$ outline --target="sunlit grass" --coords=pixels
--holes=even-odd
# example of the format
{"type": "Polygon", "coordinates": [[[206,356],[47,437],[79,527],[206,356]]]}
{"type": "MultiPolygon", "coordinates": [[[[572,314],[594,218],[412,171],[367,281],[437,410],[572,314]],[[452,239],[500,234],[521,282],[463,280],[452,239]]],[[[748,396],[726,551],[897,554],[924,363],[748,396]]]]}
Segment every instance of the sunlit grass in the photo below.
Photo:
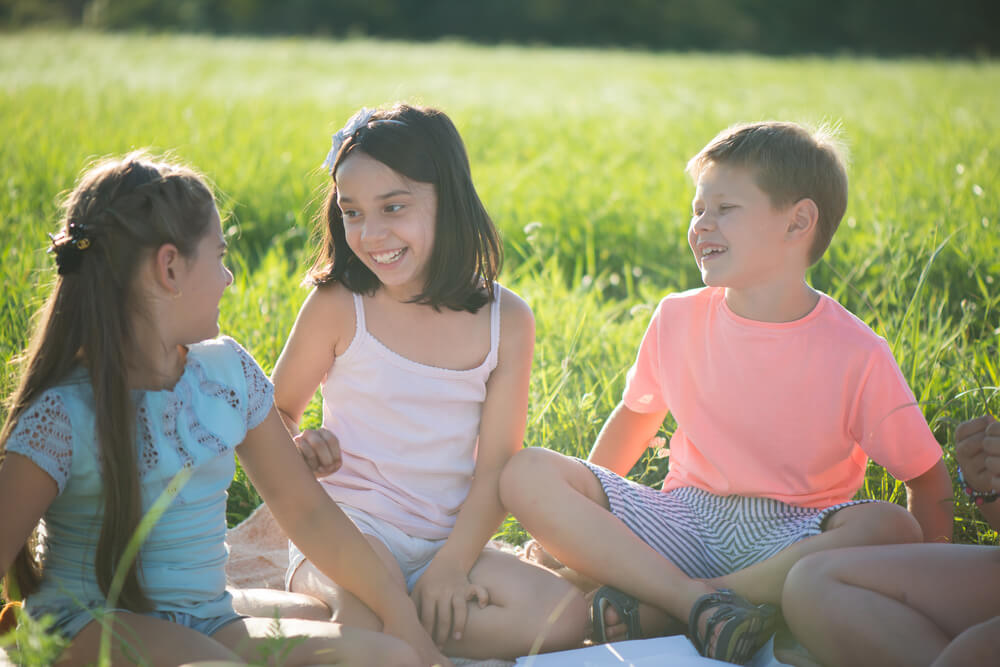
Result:
{"type": "MultiPolygon", "coordinates": [[[[506,242],[505,283],[526,298],[535,311],[538,336],[526,443],[584,456],[617,399],[652,307],[664,293],[701,284],[684,240],[692,188],[683,172],[684,162],[722,128],[739,121],[773,118],[841,124],[851,155],[851,200],[844,223],[825,259],[811,272],[812,283],[842,302],[888,340],[952,466],[953,426],[988,409],[997,414],[1000,248],[1000,68],[994,63],[687,55],[360,41],[214,39],[202,37],[99,36],[82,33],[5,34],[0,43],[0,154],[4,170],[0,188],[0,271],[5,289],[0,305],[0,361],[8,361],[23,349],[30,319],[52,274],[46,235],[55,225],[57,200],[92,159],[141,147],[171,152],[205,172],[224,194],[221,205],[230,218],[235,283],[223,302],[223,330],[245,344],[268,371],[272,368],[306,290],[298,286],[309,256],[309,228],[326,182],[320,168],[331,134],[357,108],[403,100],[443,107],[466,139],[477,185],[506,242]]],[[[996,537],[959,498],[955,535],[964,542],[996,543],[996,537]]],[[[241,519],[259,499],[240,476],[231,491],[230,522],[241,519]]],[[[863,495],[900,500],[900,487],[874,465],[863,495]]],[[[634,470],[635,477],[651,484],[662,478],[667,462],[651,453],[634,470]]],[[[510,520],[501,535],[516,541],[523,535],[510,520]]],[[[8,364],[0,391],[10,393],[13,368],[8,364]]],[[[318,423],[317,402],[306,417],[318,423]]]]}

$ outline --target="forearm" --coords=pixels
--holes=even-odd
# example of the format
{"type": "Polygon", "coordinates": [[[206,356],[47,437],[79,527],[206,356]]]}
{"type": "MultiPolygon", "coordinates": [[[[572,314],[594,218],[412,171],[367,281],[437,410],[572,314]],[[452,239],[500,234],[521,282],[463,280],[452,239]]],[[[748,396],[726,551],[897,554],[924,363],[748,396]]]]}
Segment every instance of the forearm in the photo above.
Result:
{"type": "MultiPolygon", "coordinates": [[[[285,530],[296,545],[317,568],[362,601],[387,625],[417,613],[405,592],[391,578],[388,571],[352,522],[338,509],[334,511],[324,502],[317,502],[311,509],[296,511],[297,516],[285,530]]],[[[324,498],[334,505],[324,492],[324,498]]]]}
{"type": "Polygon", "coordinates": [[[954,500],[950,477],[943,461],[939,461],[931,469],[919,477],[907,482],[908,498],[908,508],[920,524],[926,542],[951,542],[953,531],[954,500]]]}
{"type": "Polygon", "coordinates": [[[588,457],[588,461],[607,468],[619,475],[625,476],[647,448],[651,439],[656,435],[666,415],[666,412],[650,413],[636,413],[620,403],[611,414],[602,428],[588,457]]]}
{"type": "Polygon", "coordinates": [[[469,492],[457,516],[455,525],[444,545],[435,558],[447,559],[454,563],[466,574],[471,570],[486,544],[493,536],[506,515],[506,511],[500,501],[498,489],[499,483],[499,471],[480,473],[474,478],[469,492]]]}
{"type": "Polygon", "coordinates": [[[298,425],[300,420],[296,417],[287,412],[280,407],[276,406],[277,410],[282,422],[289,433],[293,437],[299,434],[300,430],[298,425]]]}

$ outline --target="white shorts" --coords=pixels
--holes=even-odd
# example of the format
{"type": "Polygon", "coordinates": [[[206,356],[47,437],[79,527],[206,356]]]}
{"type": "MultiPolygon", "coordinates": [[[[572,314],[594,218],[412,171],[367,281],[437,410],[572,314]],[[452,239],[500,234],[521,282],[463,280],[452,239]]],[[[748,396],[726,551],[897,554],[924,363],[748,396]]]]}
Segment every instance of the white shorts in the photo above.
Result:
{"type": "MultiPolygon", "coordinates": [[[[380,540],[393,556],[402,572],[409,592],[426,569],[437,552],[446,542],[446,538],[433,540],[411,536],[389,523],[352,506],[338,503],[345,515],[352,521],[362,534],[372,536],[380,540]]],[[[307,560],[305,555],[289,540],[289,563],[285,578],[285,588],[289,591],[292,578],[296,570],[307,560]]]]}

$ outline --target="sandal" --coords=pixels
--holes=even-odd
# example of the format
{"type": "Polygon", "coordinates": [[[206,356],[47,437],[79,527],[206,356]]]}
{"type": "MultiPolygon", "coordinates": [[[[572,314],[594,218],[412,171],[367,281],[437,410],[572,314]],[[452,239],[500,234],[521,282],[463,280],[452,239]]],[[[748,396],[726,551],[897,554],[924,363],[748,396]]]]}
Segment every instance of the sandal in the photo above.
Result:
{"type": "Polygon", "coordinates": [[[601,586],[594,594],[591,607],[591,616],[593,631],[592,638],[595,643],[609,643],[606,631],[604,612],[608,606],[614,607],[621,621],[626,627],[626,634],[614,641],[621,641],[642,638],[639,620],[639,601],[615,588],[608,586],[601,586]]]}
{"type": "Polygon", "coordinates": [[[754,605],[730,590],[723,589],[700,597],[692,607],[689,622],[690,636],[697,650],[702,656],[736,664],[745,664],[768,640],[774,632],[777,619],[777,607],[768,604],[754,605]],[[706,622],[704,632],[699,631],[699,620],[703,613],[712,610],[706,622]],[[711,639],[721,625],[721,630],[710,648],[711,639]]]}

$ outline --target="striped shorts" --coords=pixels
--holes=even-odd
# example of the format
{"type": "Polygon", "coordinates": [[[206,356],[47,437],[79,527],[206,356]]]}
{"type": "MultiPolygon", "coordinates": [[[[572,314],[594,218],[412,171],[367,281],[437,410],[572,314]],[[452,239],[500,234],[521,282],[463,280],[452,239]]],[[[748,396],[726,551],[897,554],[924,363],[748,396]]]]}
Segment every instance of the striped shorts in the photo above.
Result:
{"type": "Polygon", "coordinates": [[[848,506],[873,501],[857,500],[821,509],[797,507],[771,498],[716,495],[695,487],[682,487],[666,492],[630,481],[600,466],[581,460],[599,480],[608,499],[611,512],[648,545],[673,563],[690,578],[714,578],[738,571],[769,558],[796,542],[823,532],[825,522],[833,513],[848,506]]]}

